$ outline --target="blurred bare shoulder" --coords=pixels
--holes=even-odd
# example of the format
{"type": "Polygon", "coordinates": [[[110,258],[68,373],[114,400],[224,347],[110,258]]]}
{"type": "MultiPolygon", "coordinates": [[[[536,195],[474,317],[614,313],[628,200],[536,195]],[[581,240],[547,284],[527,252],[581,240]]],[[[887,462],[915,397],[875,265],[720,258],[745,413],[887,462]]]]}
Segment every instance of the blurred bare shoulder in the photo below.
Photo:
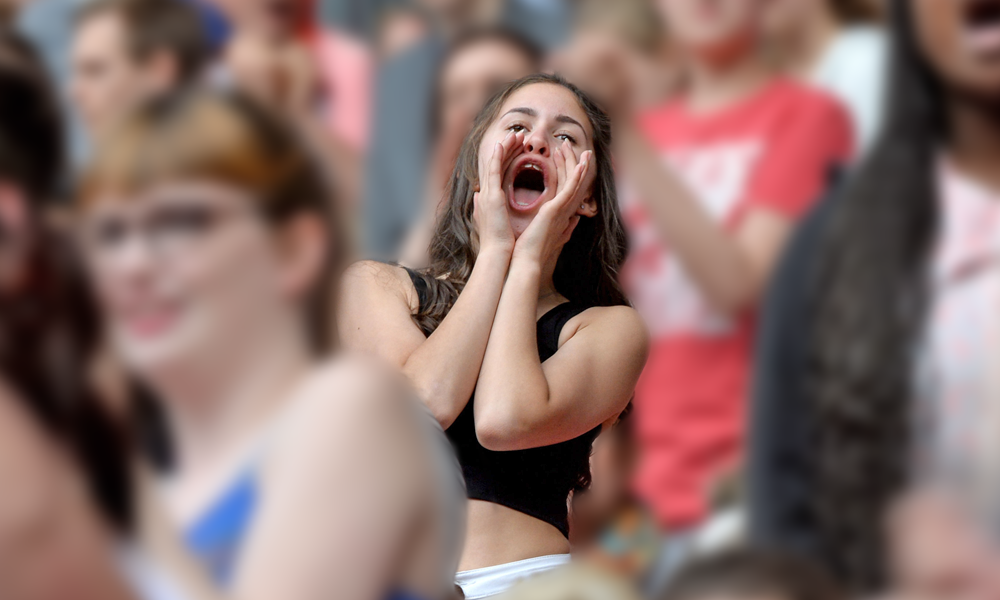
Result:
{"type": "Polygon", "coordinates": [[[289,417],[292,422],[298,421],[306,428],[310,422],[319,421],[372,418],[378,412],[412,398],[407,381],[398,371],[376,357],[358,353],[344,352],[324,363],[309,374],[296,393],[289,417]]]}
{"type": "Polygon", "coordinates": [[[341,285],[343,295],[361,295],[365,296],[382,295],[394,295],[404,299],[411,309],[415,310],[418,302],[413,284],[406,270],[399,266],[372,260],[364,260],[352,264],[344,274],[341,285]]]}

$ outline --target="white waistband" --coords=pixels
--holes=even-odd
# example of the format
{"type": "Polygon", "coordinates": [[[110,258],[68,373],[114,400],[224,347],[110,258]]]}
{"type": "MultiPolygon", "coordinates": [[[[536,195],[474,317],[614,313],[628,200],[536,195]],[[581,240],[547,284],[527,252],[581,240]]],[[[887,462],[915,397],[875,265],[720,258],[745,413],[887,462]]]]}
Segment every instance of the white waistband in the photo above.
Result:
{"type": "Polygon", "coordinates": [[[569,554],[543,556],[479,569],[460,572],[456,574],[456,582],[462,589],[467,600],[476,600],[492,597],[504,592],[523,579],[546,572],[569,563],[571,558],[569,554]]]}

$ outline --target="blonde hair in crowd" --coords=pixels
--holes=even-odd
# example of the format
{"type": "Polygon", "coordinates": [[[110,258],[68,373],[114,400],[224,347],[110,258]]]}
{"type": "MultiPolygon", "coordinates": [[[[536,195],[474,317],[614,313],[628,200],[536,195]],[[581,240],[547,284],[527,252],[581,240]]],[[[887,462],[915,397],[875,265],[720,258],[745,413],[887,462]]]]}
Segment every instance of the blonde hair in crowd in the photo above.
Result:
{"type": "Polygon", "coordinates": [[[572,564],[551,572],[528,579],[516,585],[500,597],[500,600],[642,600],[637,591],[627,582],[604,572],[596,567],[578,564],[572,564]]]}

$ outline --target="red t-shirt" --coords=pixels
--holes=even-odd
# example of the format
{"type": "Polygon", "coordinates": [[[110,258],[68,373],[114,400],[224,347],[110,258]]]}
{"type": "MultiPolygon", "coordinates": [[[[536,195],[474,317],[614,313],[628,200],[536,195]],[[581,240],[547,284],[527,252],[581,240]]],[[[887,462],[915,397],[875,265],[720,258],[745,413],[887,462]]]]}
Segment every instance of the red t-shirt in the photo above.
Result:
{"type": "MultiPolygon", "coordinates": [[[[623,272],[623,283],[636,307],[644,317],[654,337],[650,356],[635,393],[636,426],[642,451],[636,487],[664,525],[678,527],[693,525],[706,513],[706,494],[719,471],[736,465],[741,453],[754,315],[735,317],[715,312],[689,279],[650,219],[641,201],[624,189],[622,196],[623,211],[633,247],[623,272]]],[[[848,158],[853,142],[848,116],[835,100],[793,81],[778,80],[740,103],[712,113],[692,113],[682,101],[674,101],[641,117],[640,126],[654,146],[713,216],[731,231],[748,212],[765,209],[795,222],[822,192],[831,169],[848,158]]]]}

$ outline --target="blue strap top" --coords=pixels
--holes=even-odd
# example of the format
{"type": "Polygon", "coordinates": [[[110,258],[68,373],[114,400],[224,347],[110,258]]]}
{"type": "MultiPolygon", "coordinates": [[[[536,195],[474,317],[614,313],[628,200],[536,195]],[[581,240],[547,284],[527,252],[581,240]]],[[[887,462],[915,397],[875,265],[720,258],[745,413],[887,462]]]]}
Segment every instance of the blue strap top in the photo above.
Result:
{"type": "Polygon", "coordinates": [[[222,586],[229,585],[238,553],[251,524],[258,502],[258,491],[254,473],[250,471],[239,477],[215,505],[210,508],[188,531],[185,536],[187,547],[192,551],[207,570],[214,582],[222,586]]]}
{"type": "MultiPolygon", "coordinates": [[[[248,470],[221,496],[220,500],[189,528],[185,536],[186,545],[206,569],[213,581],[222,588],[226,588],[230,584],[239,553],[253,520],[259,501],[259,491],[256,476],[253,470],[248,470]]],[[[422,600],[416,596],[403,592],[396,591],[388,595],[387,600],[422,600]]]]}

